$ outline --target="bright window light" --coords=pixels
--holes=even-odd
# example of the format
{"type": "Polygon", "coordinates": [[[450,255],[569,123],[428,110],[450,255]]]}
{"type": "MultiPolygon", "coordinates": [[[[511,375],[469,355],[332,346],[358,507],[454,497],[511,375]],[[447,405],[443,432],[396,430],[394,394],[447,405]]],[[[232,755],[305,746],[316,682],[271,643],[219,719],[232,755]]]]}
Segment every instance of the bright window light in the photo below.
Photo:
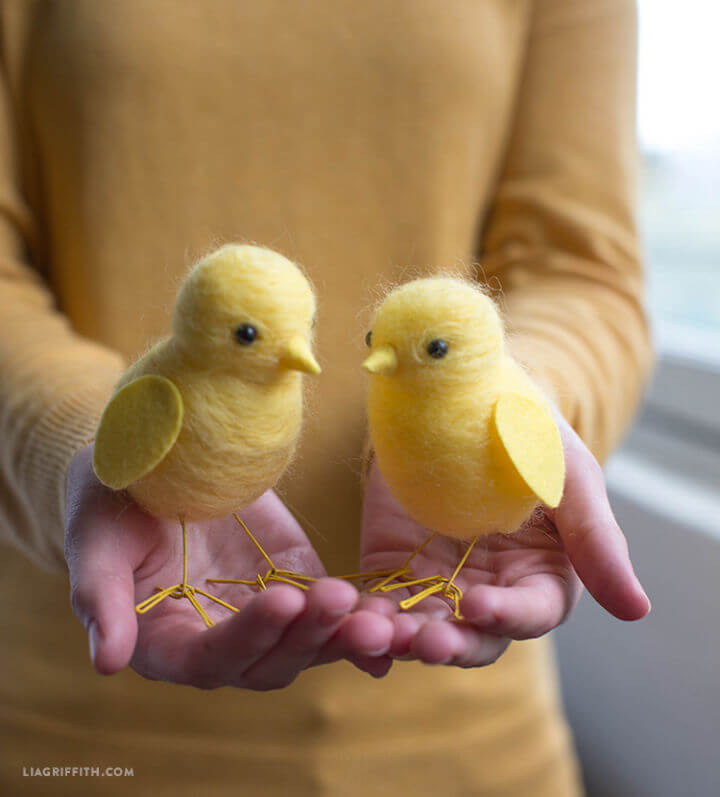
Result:
{"type": "Polygon", "coordinates": [[[720,334],[720,103],[717,99],[720,80],[720,49],[717,38],[720,27],[720,3],[703,0],[686,0],[680,5],[674,0],[639,0],[640,23],[638,132],[644,163],[640,211],[648,268],[650,311],[661,334],[663,327],[679,325],[707,338],[720,334]]]}

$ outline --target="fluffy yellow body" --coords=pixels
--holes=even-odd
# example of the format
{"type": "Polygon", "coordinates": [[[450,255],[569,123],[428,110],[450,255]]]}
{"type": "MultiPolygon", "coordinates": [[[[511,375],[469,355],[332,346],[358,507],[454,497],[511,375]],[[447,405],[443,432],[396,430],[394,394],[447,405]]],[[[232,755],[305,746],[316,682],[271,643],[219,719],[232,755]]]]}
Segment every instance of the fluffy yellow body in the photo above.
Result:
{"type": "Polygon", "coordinates": [[[373,351],[363,366],[372,374],[368,394],[369,428],[377,462],[394,496],[413,518],[432,531],[459,538],[516,531],[541,500],[553,507],[560,502],[564,478],[562,443],[548,401],[517,362],[505,351],[503,326],[494,303],[475,286],[457,278],[434,278],[411,281],[392,292],[378,309],[369,341],[373,351]]]}
{"type": "Polygon", "coordinates": [[[292,459],[302,420],[303,399],[301,374],[296,371],[281,371],[269,382],[249,382],[232,371],[214,371],[209,379],[207,369],[191,366],[178,355],[169,339],[155,347],[129,369],[118,388],[148,374],[165,377],[177,387],[183,402],[183,423],[174,445],[155,468],[128,486],[127,490],[139,504],[155,515],[197,520],[226,515],[251,503],[276,483],[292,459]]]}
{"type": "Polygon", "coordinates": [[[495,428],[494,409],[502,393],[511,392],[545,405],[543,397],[516,363],[506,356],[490,363],[463,387],[458,385],[449,398],[443,385],[433,386],[432,382],[422,390],[383,378],[373,379],[369,388],[368,411],[370,431],[378,464],[393,494],[413,518],[428,528],[448,536],[466,538],[497,532],[506,533],[514,531],[526,520],[538,503],[538,498],[518,473],[495,428]]]}
{"type": "Polygon", "coordinates": [[[295,265],[275,252],[254,246],[228,245],[206,257],[191,271],[179,293],[173,315],[173,335],[154,346],[125,372],[105,411],[95,440],[94,468],[101,481],[114,489],[126,489],[140,505],[159,516],[198,520],[224,515],[246,506],[274,485],[292,458],[301,425],[303,402],[301,371],[316,373],[320,370],[311,353],[310,338],[316,303],[307,279],[295,265]]]}

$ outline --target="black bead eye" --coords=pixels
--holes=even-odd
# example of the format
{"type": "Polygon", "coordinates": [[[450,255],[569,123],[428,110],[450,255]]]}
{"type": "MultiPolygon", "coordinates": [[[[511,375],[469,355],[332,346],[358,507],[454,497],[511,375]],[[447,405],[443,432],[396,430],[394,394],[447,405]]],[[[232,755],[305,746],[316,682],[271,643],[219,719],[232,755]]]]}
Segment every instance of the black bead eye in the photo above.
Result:
{"type": "Polygon", "coordinates": [[[427,351],[430,356],[437,359],[443,358],[447,353],[449,348],[447,342],[441,339],[434,339],[427,344],[427,351]]]}
{"type": "Polygon", "coordinates": [[[372,331],[368,331],[365,337],[365,343],[369,348],[372,344],[372,331]]]}
{"type": "Polygon", "coordinates": [[[257,330],[253,325],[245,323],[235,329],[234,334],[236,341],[242,345],[248,345],[254,342],[258,336],[257,330]]]}

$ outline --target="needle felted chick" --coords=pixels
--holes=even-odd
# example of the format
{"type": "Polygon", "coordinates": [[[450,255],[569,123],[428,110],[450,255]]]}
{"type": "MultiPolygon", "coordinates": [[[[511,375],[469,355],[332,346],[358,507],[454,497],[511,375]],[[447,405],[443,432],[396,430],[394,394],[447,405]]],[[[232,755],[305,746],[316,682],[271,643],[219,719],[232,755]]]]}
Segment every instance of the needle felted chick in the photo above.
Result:
{"type": "MultiPolygon", "coordinates": [[[[196,592],[231,609],[236,608],[205,591],[187,584],[187,538],[185,522],[223,516],[249,505],[277,482],[292,458],[301,426],[303,403],[301,372],[316,374],[321,372],[309,345],[316,306],[311,286],[297,265],[272,250],[249,245],[226,245],[203,258],[190,272],[179,290],[172,318],[172,334],[155,345],[123,374],[102,416],[95,438],[93,466],[99,481],[115,490],[126,490],[137,503],[153,515],[179,518],[183,537],[183,582],[162,589],[135,608],[141,614],[168,597],[187,598],[208,625],[212,624],[196,596],[196,592]]],[[[235,516],[271,566],[266,579],[288,580],[300,587],[289,572],[278,571],[239,517],[235,516]]],[[[257,583],[263,589],[266,583],[259,574],[257,583]]]]}
{"type": "Polygon", "coordinates": [[[564,458],[560,435],[546,397],[506,349],[502,322],[494,302],[472,283],[457,278],[439,277],[410,281],[391,292],[380,306],[366,340],[372,352],[362,365],[371,375],[368,397],[368,424],[376,461],[394,497],[401,503],[412,518],[434,531],[400,568],[388,574],[372,589],[385,591],[413,584],[421,591],[399,604],[406,609],[437,592],[452,600],[458,618],[461,593],[454,580],[480,535],[515,532],[532,514],[540,502],[555,508],[560,502],[564,481],[564,458]],[[413,580],[409,566],[414,556],[438,533],[471,542],[450,580],[439,576],[413,580]]]}

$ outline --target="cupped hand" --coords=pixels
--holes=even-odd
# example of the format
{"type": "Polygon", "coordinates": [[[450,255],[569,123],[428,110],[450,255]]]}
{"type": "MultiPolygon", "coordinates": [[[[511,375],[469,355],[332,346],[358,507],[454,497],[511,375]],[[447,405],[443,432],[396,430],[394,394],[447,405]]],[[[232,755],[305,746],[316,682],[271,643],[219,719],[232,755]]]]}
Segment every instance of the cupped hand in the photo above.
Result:
{"type": "MultiPolygon", "coordinates": [[[[395,617],[396,629],[391,652],[396,657],[469,667],[493,663],[513,640],[539,637],[566,620],[578,601],[583,585],[607,611],[622,620],[639,620],[650,611],[650,602],[633,571],[625,538],[614,518],[607,496],[603,473],[595,458],[564,419],[558,416],[566,462],[566,478],[563,498],[557,510],[543,508],[522,529],[510,535],[495,534],[480,538],[455,581],[464,594],[460,605],[463,621],[451,620],[451,608],[445,599],[433,596],[395,617]]],[[[392,495],[375,462],[368,472],[364,506],[361,563],[363,571],[381,571],[399,567],[432,532],[413,520],[392,495]]],[[[469,543],[437,535],[411,562],[412,576],[451,575],[469,543]]],[[[398,601],[419,590],[419,586],[379,593],[398,601]]]]}
{"type": "Polygon", "coordinates": [[[299,525],[274,492],[270,490],[240,514],[278,567],[317,577],[307,592],[286,584],[272,583],[265,592],[239,584],[207,584],[206,578],[252,579],[268,570],[267,563],[232,516],[199,523],[187,522],[188,556],[187,582],[205,590],[238,608],[237,613],[197,595],[215,626],[209,629],[187,599],[167,598],[143,615],[137,615],[134,605],[153,594],[156,587],[167,587],[182,581],[182,536],[179,521],[155,519],[140,509],[126,494],[113,492],[99,483],[92,470],[92,445],[77,453],[68,471],[65,551],[70,574],[72,607],[89,634],[91,659],[98,673],[115,673],[129,665],[144,677],[210,689],[225,685],[260,690],[284,687],[307,667],[345,658],[373,676],[382,676],[392,663],[385,654],[393,636],[393,623],[380,612],[367,611],[357,604],[357,590],[342,580],[327,578],[318,557],[299,525]]]}

